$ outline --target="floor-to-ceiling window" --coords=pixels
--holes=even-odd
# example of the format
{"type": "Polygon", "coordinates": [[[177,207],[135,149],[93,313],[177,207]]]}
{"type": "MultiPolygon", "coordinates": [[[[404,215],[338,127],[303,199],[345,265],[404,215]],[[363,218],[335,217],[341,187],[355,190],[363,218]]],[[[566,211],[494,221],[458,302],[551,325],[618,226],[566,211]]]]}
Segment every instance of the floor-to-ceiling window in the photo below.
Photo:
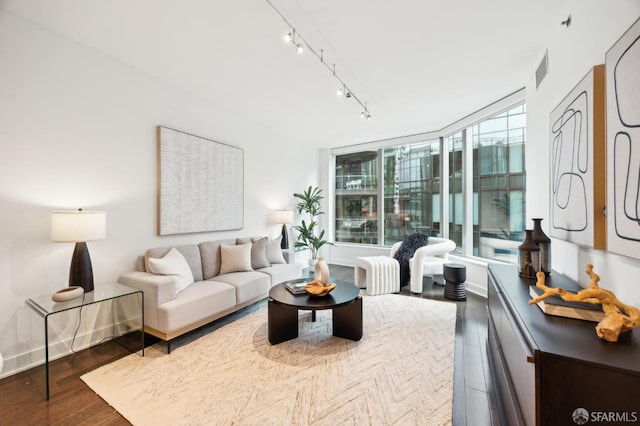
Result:
{"type": "Polygon", "coordinates": [[[441,236],[455,240],[458,253],[514,262],[517,246],[522,239],[525,210],[525,179],[526,105],[520,104],[468,124],[445,134],[420,140],[413,137],[410,143],[385,146],[365,151],[335,155],[335,242],[390,246],[412,232],[423,232],[432,236],[441,236]]]}
{"type": "Polygon", "coordinates": [[[448,177],[449,187],[448,199],[449,207],[448,233],[447,237],[455,242],[459,251],[463,250],[464,243],[463,238],[463,226],[464,210],[463,187],[465,172],[463,158],[464,139],[466,138],[465,132],[460,131],[446,138],[445,141],[446,149],[448,153],[449,171],[448,177]]]}
{"type": "Polygon", "coordinates": [[[378,244],[378,153],[374,151],[365,151],[336,157],[335,200],[335,241],[366,244],[378,244]]]}
{"type": "Polygon", "coordinates": [[[390,245],[400,240],[407,234],[418,231],[434,236],[440,233],[439,207],[440,187],[440,140],[436,140],[382,149],[384,176],[384,245],[390,245]]]}
{"type": "Polygon", "coordinates": [[[503,113],[475,124],[472,128],[472,141],[474,160],[474,173],[473,184],[474,201],[473,255],[494,259],[513,260],[517,247],[523,239],[525,212],[525,187],[524,146],[526,138],[526,105],[519,105],[503,113]]]}

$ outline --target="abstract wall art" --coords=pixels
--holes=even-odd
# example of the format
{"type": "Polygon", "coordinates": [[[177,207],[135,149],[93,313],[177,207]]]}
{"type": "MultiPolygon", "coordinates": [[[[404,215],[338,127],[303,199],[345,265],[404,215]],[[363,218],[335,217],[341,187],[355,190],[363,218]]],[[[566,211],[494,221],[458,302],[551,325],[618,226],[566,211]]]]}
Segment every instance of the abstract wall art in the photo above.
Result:
{"type": "Polygon", "coordinates": [[[640,19],[631,26],[606,54],[607,126],[607,192],[608,250],[620,254],[640,260],[640,19]]]}
{"type": "Polygon", "coordinates": [[[242,229],[244,216],[243,171],[244,151],[239,148],[164,127],[158,126],[159,195],[158,222],[158,234],[163,235],[242,229]]]}
{"type": "Polygon", "coordinates": [[[551,236],[585,246],[604,250],[606,246],[606,221],[603,211],[606,201],[605,123],[604,64],[593,67],[587,74],[550,114],[550,228],[549,232],[551,236]]]}

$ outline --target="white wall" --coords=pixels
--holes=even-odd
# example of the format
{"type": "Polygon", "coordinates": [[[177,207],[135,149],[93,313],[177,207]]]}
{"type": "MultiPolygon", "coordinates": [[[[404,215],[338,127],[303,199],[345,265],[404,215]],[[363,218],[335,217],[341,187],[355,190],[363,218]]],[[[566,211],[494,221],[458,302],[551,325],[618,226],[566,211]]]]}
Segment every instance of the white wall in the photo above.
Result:
{"type": "Polygon", "coordinates": [[[305,147],[305,141],[293,140],[269,127],[249,120],[237,111],[231,111],[177,88],[102,54],[3,11],[0,15],[0,142],[2,149],[0,164],[0,349],[4,359],[4,376],[29,366],[25,354],[33,349],[33,333],[42,333],[41,321],[32,316],[24,304],[25,298],[51,293],[66,286],[73,244],[50,242],[50,211],[58,209],[94,209],[107,211],[107,239],[88,242],[96,283],[116,280],[120,273],[133,269],[136,259],[146,248],[204,241],[232,236],[278,234],[281,226],[268,223],[268,215],[273,209],[295,207],[293,193],[318,182],[317,150],[305,147]],[[156,236],[157,171],[156,128],[159,124],[243,148],[245,156],[245,212],[244,230],[165,237],[156,236]]]}
{"type": "MultiPolygon", "coordinates": [[[[568,28],[559,25],[554,34],[550,34],[548,43],[549,73],[537,90],[532,78],[527,87],[528,130],[527,145],[527,216],[531,226],[531,217],[549,218],[549,114],[594,65],[604,64],[606,52],[616,41],[640,16],[640,2],[633,0],[623,0],[612,2],[600,0],[571,0],[564,19],[571,14],[571,24],[568,28]]],[[[591,263],[601,278],[601,286],[611,290],[625,303],[640,307],[640,281],[632,278],[640,275],[640,262],[607,252],[580,247],[560,240],[552,239],[552,267],[584,285],[588,284],[589,278],[584,271],[586,264],[591,263]]],[[[543,220],[543,226],[548,230],[547,224],[543,220]]]]}

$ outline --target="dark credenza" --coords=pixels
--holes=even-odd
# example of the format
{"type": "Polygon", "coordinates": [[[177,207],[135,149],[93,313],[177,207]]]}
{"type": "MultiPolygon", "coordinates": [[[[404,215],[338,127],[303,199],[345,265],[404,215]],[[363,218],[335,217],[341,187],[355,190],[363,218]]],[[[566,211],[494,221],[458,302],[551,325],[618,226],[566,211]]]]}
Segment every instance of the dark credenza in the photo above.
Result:
{"type": "MultiPolygon", "coordinates": [[[[588,424],[640,424],[640,329],[622,334],[617,344],[598,339],[594,328],[597,323],[545,315],[536,305],[529,305],[529,285],[535,285],[535,280],[520,278],[515,265],[490,264],[488,268],[488,334],[487,348],[490,366],[503,420],[507,425],[566,425],[577,424],[573,419],[574,412],[582,407],[589,414],[588,424]]],[[[547,285],[574,290],[579,289],[575,281],[553,271],[547,279],[547,285]]]]}

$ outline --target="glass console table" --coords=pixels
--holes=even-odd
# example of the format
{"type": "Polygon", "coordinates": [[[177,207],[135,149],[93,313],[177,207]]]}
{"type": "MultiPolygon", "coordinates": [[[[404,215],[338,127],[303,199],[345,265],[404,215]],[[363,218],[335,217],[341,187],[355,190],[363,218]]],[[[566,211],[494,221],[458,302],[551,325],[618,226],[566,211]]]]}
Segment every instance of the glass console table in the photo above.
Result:
{"type": "MultiPolygon", "coordinates": [[[[106,306],[112,319],[113,335],[109,337],[118,338],[135,332],[140,338],[131,339],[137,343],[127,342],[120,339],[115,340],[134,354],[138,352],[144,357],[144,304],[143,291],[116,283],[96,284],[94,291],[86,293],[75,299],[64,302],[56,302],[51,299],[51,295],[44,295],[28,299],[24,302],[44,320],[45,378],[46,387],[45,394],[48,401],[51,391],[49,382],[50,366],[50,323],[57,314],[78,309],[81,316],[82,309],[91,305],[112,301],[110,307],[106,306]]],[[[40,381],[34,380],[37,386],[40,381]]]]}

